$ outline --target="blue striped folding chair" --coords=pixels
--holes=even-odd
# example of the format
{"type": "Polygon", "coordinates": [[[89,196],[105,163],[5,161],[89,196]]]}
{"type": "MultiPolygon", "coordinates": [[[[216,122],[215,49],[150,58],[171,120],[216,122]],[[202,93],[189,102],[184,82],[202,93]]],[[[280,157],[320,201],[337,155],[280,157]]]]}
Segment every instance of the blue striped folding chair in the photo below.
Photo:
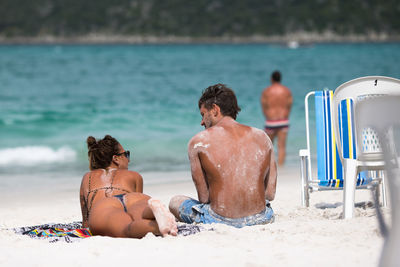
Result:
{"type": "MultiPolygon", "coordinates": [[[[299,151],[301,162],[302,196],[302,205],[308,207],[309,203],[310,193],[314,191],[331,190],[343,189],[344,179],[344,169],[340,159],[332,117],[331,109],[333,101],[333,91],[314,91],[307,94],[305,98],[306,125],[307,145],[307,149],[303,149],[299,151]],[[309,97],[315,95],[315,115],[316,134],[317,176],[314,180],[313,173],[311,166],[311,161],[310,157],[311,153],[310,142],[309,117],[309,97]]],[[[342,125],[341,132],[341,140],[343,140],[342,154],[350,158],[356,157],[354,128],[353,121],[354,117],[351,100],[343,104],[342,114],[345,114],[347,119],[342,119],[340,123],[342,125]],[[348,104],[350,108],[346,108],[348,104]]],[[[360,172],[357,176],[357,180],[356,185],[357,189],[364,189],[373,186],[372,178],[368,177],[368,172],[360,172]]]]}

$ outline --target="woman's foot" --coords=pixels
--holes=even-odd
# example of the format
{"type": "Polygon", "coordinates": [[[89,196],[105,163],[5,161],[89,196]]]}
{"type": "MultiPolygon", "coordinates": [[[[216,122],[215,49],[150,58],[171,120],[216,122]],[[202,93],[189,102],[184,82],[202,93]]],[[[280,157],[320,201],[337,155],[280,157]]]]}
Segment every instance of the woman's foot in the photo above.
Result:
{"type": "Polygon", "coordinates": [[[148,200],[148,202],[149,206],[153,212],[154,215],[158,225],[161,235],[165,237],[165,236],[170,235],[176,236],[178,231],[177,228],[177,224],[174,216],[160,201],[152,198],[148,200]]]}

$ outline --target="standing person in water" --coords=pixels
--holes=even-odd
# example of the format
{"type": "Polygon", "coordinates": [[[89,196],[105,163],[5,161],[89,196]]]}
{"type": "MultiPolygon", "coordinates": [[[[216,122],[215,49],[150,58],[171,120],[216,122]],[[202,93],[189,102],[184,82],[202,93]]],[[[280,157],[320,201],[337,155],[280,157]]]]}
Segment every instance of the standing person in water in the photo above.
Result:
{"type": "Polygon", "coordinates": [[[156,235],[160,235],[164,236],[177,234],[177,227],[174,216],[167,209],[159,200],[155,200],[142,193],[143,187],[143,181],[141,175],[136,172],[128,170],[128,165],[130,158],[130,152],[125,150],[116,139],[107,134],[103,139],[97,140],[90,135],[87,139],[90,172],[86,173],[83,177],[80,190],[80,199],[82,215],[82,222],[84,227],[89,227],[93,235],[100,235],[116,237],[122,237],[141,238],[150,232],[156,235]]]}
{"type": "Polygon", "coordinates": [[[261,96],[261,102],[263,113],[266,119],[265,124],[265,131],[273,142],[276,136],[278,140],[277,146],[278,152],[278,163],[280,166],[284,165],[286,154],[286,142],[289,126],[289,117],[293,100],[291,92],[289,89],[281,84],[281,75],[279,71],[274,71],[271,76],[271,84],[269,87],[265,88],[261,96]]]}
{"type": "Polygon", "coordinates": [[[192,178],[198,194],[198,200],[183,196],[176,196],[171,199],[169,208],[178,220],[188,223],[221,223],[237,227],[248,226],[258,224],[265,224],[273,221],[273,211],[268,202],[274,199],[276,188],[277,175],[272,143],[264,131],[241,124],[235,121],[237,115],[240,110],[234,91],[222,84],[217,84],[207,88],[203,93],[198,103],[202,119],[200,124],[206,128],[193,137],[188,144],[188,153],[190,161],[192,178]]]}

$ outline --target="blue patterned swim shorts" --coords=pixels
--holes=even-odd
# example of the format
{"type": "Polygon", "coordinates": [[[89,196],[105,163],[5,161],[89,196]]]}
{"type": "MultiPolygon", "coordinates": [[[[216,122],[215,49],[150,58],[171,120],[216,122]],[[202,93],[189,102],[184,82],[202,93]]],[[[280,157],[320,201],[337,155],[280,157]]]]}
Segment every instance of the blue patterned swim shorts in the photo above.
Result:
{"type": "Polygon", "coordinates": [[[217,214],[211,209],[209,204],[203,204],[196,200],[192,199],[188,199],[183,202],[179,208],[179,213],[181,218],[183,222],[188,223],[202,223],[207,224],[216,223],[220,223],[240,228],[247,226],[257,225],[271,223],[274,221],[274,213],[268,202],[264,211],[257,214],[245,217],[239,218],[227,218],[217,214]]]}

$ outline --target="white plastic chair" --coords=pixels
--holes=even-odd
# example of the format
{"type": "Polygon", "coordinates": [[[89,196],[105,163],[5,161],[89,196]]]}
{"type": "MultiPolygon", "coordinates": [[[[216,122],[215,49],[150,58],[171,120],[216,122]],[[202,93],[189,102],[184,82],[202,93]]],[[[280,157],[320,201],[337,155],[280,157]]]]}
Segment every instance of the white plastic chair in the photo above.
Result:
{"type": "Polygon", "coordinates": [[[379,266],[385,267],[400,266],[400,255],[397,250],[400,246],[400,115],[400,96],[382,96],[369,99],[358,104],[355,111],[357,123],[360,129],[367,128],[373,128],[377,133],[381,142],[387,176],[387,182],[389,187],[391,208],[391,229],[388,230],[385,222],[379,208],[377,208],[377,217],[380,224],[381,232],[385,239],[379,266]]]}
{"type": "MultiPolygon", "coordinates": [[[[342,109],[349,109],[356,110],[358,103],[371,98],[383,96],[400,96],[400,80],[388,77],[378,76],[369,76],[352,80],[341,85],[335,90],[333,100],[333,114],[332,119],[337,140],[339,155],[344,167],[344,209],[343,216],[345,219],[352,218],[354,213],[354,199],[357,174],[363,170],[379,170],[383,171],[385,166],[384,158],[376,132],[370,128],[361,128],[356,120],[351,125],[349,122],[349,127],[355,126],[354,132],[356,133],[356,140],[355,144],[350,144],[342,143],[344,132],[340,126],[346,125],[346,120],[353,120],[353,118],[342,117],[342,109]]],[[[351,114],[348,112],[343,112],[343,114],[351,114]]],[[[382,197],[386,200],[386,195],[382,197]]],[[[385,200],[383,205],[386,205],[385,200]]]]}

